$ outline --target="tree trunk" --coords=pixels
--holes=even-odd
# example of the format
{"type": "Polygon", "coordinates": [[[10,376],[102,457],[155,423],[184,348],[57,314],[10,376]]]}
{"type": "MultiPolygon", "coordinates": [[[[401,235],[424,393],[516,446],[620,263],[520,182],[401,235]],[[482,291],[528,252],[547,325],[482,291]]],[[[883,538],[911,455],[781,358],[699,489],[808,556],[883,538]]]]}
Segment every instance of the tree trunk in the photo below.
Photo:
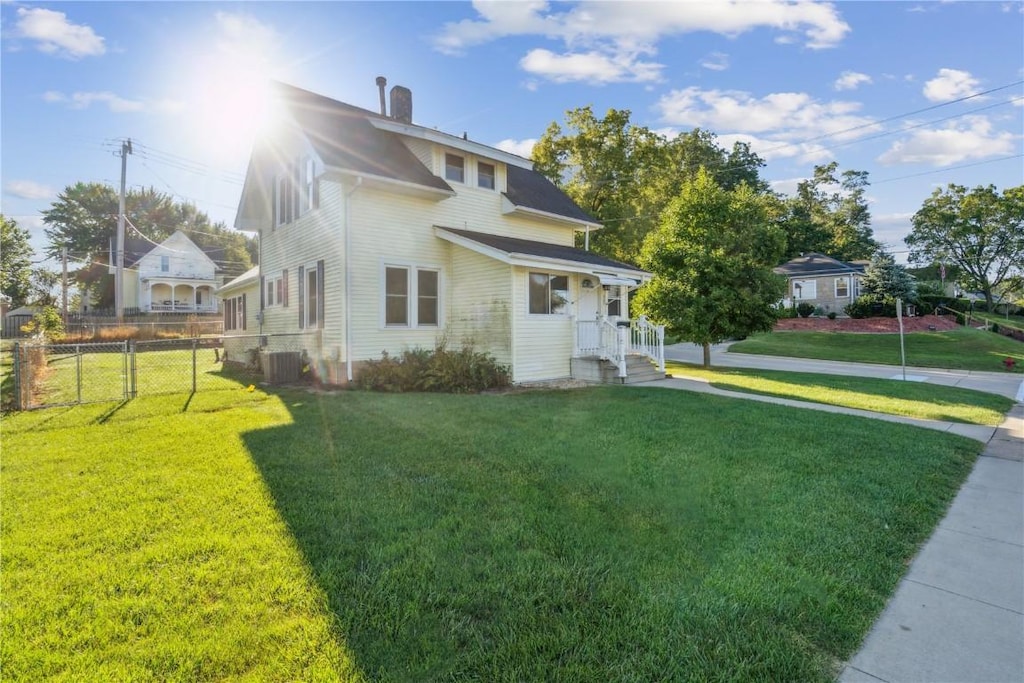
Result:
{"type": "Polygon", "coordinates": [[[709,343],[703,343],[703,366],[706,370],[711,367],[711,352],[709,343]]]}
{"type": "Polygon", "coordinates": [[[991,287],[984,287],[983,291],[985,298],[986,304],[986,308],[987,312],[991,313],[995,312],[991,287]]]}

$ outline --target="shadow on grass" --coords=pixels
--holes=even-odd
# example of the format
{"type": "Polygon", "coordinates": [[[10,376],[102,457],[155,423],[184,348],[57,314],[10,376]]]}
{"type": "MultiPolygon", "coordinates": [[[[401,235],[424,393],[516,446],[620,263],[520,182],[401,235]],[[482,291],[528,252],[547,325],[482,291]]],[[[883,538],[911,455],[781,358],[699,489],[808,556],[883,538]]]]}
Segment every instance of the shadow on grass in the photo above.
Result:
{"type": "Polygon", "coordinates": [[[652,389],[592,389],[493,396],[380,395],[348,392],[333,396],[281,391],[291,423],[242,435],[245,443],[337,621],[338,635],[369,680],[712,680],[726,676],[736,680],[831,680],[836,662],[852,653],[905,569],[907,560],[934,526],[978,453],[975,444],[887,425],[867,429],[863,420],[652,389]]]}

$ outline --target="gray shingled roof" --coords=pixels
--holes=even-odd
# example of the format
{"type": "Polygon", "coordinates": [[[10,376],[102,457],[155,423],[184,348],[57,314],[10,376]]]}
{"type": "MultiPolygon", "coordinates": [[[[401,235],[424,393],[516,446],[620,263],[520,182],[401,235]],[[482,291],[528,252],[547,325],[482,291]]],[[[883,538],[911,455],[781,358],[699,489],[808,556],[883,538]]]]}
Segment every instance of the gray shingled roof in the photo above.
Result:
{"type": "Polygon", "coordinates": [[[795,258],[780,266],[775,268],[774,272],[792,277],[797,276],[817,276],[839,274],[864,273],[864,266],[859,264],[846,263],[822,254],[811,252],[795,258]]]}
{"type": "Polygon", "coordinates": [[[589,251],[567,246],[458,229],[441,226],[437,226],[443,230],[509,254],[515,254],[576,262],[599,268],[605,268],[619,271],[626,270],[646,275],[646,272],[632,265],[604,257],[589,251]]]}
{"type": "MultiPolygon", "coordinates": [[[[326,165],[417,184],[451,192],[452,188],[445,180],[433,174],[402,142],[399,134],[379,129],[370,123],[371,119],[392,120],[375,112],[341,102],[289,85],[277,83],[277,91],[326,165]]],[[[517,206],[545,212],[580,222],[597,223],[595,219],[582,210],[563,192],[544,176],[536,171],[509,164],[506,197],[517,206]]]]}
{"type": "Polygon", "coordinates": [[[397,135],[376,128],[368,122],[371,117],[383,118],[378,114],[291,86],[279,83],[275,86],[286,105],[326,165],[452,192],[452,188],[441,178],[432,174],[401,141],[397,135]]]}
{"type": "Polygon", "coordinates": [[[599,222],[580,208],[580,207],[545,176],[533,170],[508,165],[507,169],[508,179],[508,189],[504,194],[515,205],[545,212],[589,223],[599,222]]]}

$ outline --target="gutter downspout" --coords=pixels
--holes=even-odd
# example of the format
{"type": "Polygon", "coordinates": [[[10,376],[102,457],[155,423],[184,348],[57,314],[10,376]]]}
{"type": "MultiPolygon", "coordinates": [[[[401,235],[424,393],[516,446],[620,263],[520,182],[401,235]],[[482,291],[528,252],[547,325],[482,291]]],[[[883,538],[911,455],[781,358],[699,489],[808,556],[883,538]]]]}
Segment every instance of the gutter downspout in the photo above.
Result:
{"type": "Polygon", "coordinates": [[[354,185],[345,195],[345,284],[345,298],[344,303],[346,366],[346,377],[349,384],[353,381],[352,334],[352,324],[351,303],[352,299],[351,250],[351,199],[354,194],[363,184],[363,176],[358,176],[354,185]]]}

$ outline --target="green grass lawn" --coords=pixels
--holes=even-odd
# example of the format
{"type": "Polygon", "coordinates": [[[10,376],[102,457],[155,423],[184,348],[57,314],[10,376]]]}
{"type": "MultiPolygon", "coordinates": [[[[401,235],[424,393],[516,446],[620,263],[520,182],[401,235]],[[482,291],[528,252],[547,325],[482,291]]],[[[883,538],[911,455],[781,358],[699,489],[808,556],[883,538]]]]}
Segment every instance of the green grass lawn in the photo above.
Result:
{"type": "Polygon", "coordinates": [[[1024,331],[1024,316],[1018,315],[1013,315],[1007,316],[1003,314],[984,312],[978,312],[976,311],[971,314],[974,319],[979,319],[997,324],[1001,327],[1006,327],[1024,331]]]}
{"type": "Polygon", "coordinates": [[[962,438],[905,426],[684,392],[622,387],[475,396],[282,393],[276,396],[236,389],[22,413],[4,418],[0,642],[4,680],[385,680],[585,681],[599,680],[831,680],[857,646],[971,468],[981,445],[962,438]]]}
{"type": "MultiPolygon", "coordinates": [[[[823,332],[778,331],[754,336],[729,346],[730,352],[882,364],[901,365],[899,334],[859,334],[823,332]]],[[[912,366],[999,372],[1005,370],[1002,360],[1010,356],[1016,360],[1016,372],[1024,372],[1024,343],[989,332],[967,328],[959,328],[949,331],[905,334],[906,362],[912,366]]]]}
{"type": "Polygon", "coordinates": [[[1000,424],[1013,403],[1010,398],[973,390],[922,383],[859,377],[752,369],[706,369],[696,365],[667,361],[666,368],[670,374],[679,377],[700,379],[719,389],[779,397],[917,418],[994,426],[1000,424]]]}

